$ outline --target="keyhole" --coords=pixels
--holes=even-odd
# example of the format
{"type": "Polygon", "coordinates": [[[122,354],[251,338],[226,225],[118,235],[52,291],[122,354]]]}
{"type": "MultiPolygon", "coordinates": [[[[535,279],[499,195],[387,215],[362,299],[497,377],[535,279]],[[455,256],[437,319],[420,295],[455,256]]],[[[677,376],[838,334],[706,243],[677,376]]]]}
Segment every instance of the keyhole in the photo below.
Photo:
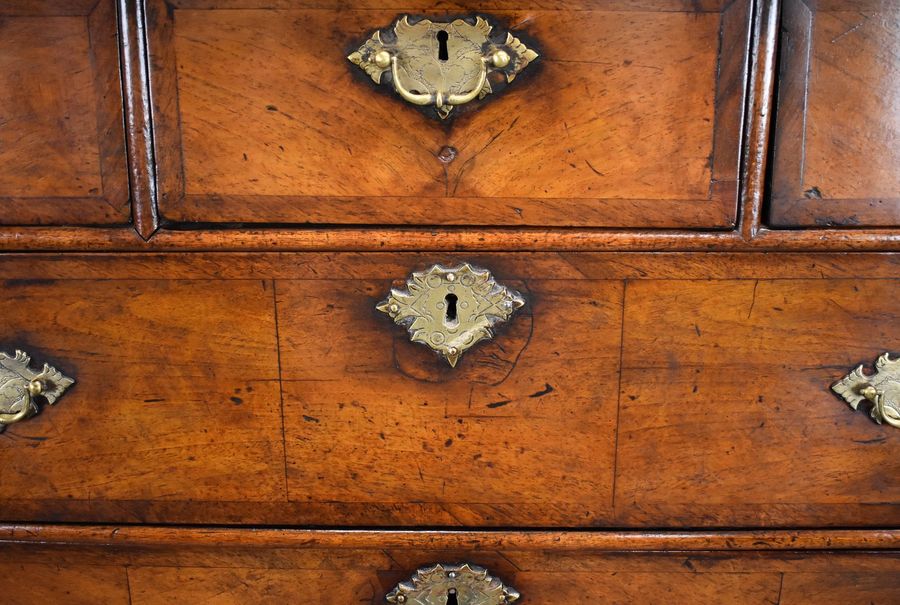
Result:
{"type": "Polygon", "coordinates": [[[439,44],[438,53],[438,59],[441,61],[446,61],[449,59],[448,46],[448,40],[449,36],[446,31],[438,31],[437,34],[438,46],[439,44]]]}
{"type": "Polygon", "coordinates": [[[458,297],[454,294],[450,293],[445,296],[446,307],[445,324],[452,326],[458,323],[457,305],[458,297]]]}
{"type": "Polygon", "coordinates": [[[458,605],[457,592],[455,588],[448,589],[447,601],[447,605],[458,605]]]}

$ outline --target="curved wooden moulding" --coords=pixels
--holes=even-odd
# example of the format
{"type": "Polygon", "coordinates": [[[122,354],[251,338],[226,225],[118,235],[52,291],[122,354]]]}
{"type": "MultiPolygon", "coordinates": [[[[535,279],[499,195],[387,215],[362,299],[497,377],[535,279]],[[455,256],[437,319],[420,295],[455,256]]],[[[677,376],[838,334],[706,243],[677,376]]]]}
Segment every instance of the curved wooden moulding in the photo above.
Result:
{"type": "Polygon", "coordinates": [[[805,552],[850,550],[883,551],[900,551],[900,530],[767,530],[745,531],[500,531],[466,530],[423,531],[415,530],[365,530],[247,529],[216,527],[198,528],[155,526],[6,524],[0,526],[0,545],[71,546],[112,546],[124,548],[160,547],[237,548],[246,549],[382,549],[540,551],[556,553],[598,552],[684,552],[705,551],[750,552],[801,551],[805,552]]]}
{"type": "Polygon", "coordinates": [[[799,605],[897,602],[900,594],[899,532],[798,531],[670,533],[650,532],[442,532],[255,530],[200,528],[93,526],[6,526],[0,527],[0,572],[29,579],[4,585],[5,603],[72,602],[73,588],[105,603],[139,605],[203,601],[227,598],[243,603],[279,601],[340,605],[351,603],[383,603],[386,595],[418,569],[440,562],[466,562],[486,569],[521,592],[523,603],[626,602],[635,605],[647,605],[661,601],[799,605]]]}

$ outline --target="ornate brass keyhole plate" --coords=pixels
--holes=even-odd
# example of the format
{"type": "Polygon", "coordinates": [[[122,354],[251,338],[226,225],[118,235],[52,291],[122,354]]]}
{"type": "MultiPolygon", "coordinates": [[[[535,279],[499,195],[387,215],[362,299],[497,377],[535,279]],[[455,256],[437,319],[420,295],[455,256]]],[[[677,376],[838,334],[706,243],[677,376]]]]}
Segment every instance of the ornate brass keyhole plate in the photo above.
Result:
{"type": "Polygon", "coordinates": [[[408,581],[401,583],[385,597],[388,603],[412,605],[446,605],[453,603],[460,605],[507,605],[519,600],[520,594],[515,590],[489,574],[488,570],[465,563],[460,565],[437,564],[432,567],[419,569],[408,581]]]}
{"type": "Polygon", "coordinates": [[[393,289],[389,297],[377,305],[377,309],[387,314],[397,323],[407,327],[411,341],[422,343],[436,351],[454,367],[463,353],[480,341],[493,338],[493,326],[508,320],[525,303],[524,298],[516,291],[497,283],[489,271],[465,263],[451,268],[435,265],[426,271],[413,273],[407,281],[407,291],[393,289]]]}
{"type": "Polygon", "coordinates": [[[509,84],[526,66],[537,58],[538,54],[507,31],[505,35],[485,18],[480,16],[443,23],[404,15],[396,20],[392,26],[375,32],[359,49],[348,56],[349,60],[360,67],[378,84],[388,81],[402,98],[415,105],[433,107],[437,117],[444,119],[449,116],[453,108],[484,97],[493,92],[498,83],[509,84]]]}

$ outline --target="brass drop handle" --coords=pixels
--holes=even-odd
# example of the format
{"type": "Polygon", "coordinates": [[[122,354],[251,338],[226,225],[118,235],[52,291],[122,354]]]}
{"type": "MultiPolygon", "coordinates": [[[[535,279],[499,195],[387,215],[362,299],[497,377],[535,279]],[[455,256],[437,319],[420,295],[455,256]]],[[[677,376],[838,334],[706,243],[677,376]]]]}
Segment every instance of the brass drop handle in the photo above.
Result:
{"type": "Polygon", "coordinates": [[[434,104],[439,111],[446,106],[453,106],[465,104],[477,98],[483,89],[488,74],[487,59],[482,59],[482,69],[477,83],[468,93],[460,94],[448,94],[441,90],[437,90],[431,93],[416,93],[406,90],[397,71],[397,57],[392,57],[391,61],[393,82],[396,90],[405,100],[413,104],[422,106],[434,104]]]}
{"type": "Polygon", "coordinates": [[[0,425],[8,425],[16,423],[27,418],[38,411],[33,400],[33,396],[38,395],[43,391],[43,385],[38,381],[31,381],[26,385],[18,401],[11,401],[7,399],[4,403],[6,404],[5,409],[12,410],[18,407],[20,411],[0,412],[0,425]]]}
{"type": "Polygon", "coordinates": [[[375,32],[354,52],[346,58],[367,73],[376,84],[382,84],[383,74],[390,74],[390,84],[399,96],[415,106],[434,106],[434,114],[441,119],[447,118],[455,106],[466,104],[495,92],[489,75],[498,74],[493,83],[511,83],[528,64],[537,59],[539,55],[510,33],[494,33],[495,27],[485,17],[479,16],[447,22],[437,22],[426,19],[414,20],[405,15],[398,18],[391,26],[375,32]]]}
{"type": "Polygon", "coordinates": [[[889,353],[885,353],[878,358],[875,364],[876,373],[870,375],[866,374],[862,365],[858,367],[832,386],[832,390],[839,395],[855,410],[864,401],[870,401],[873,405],[869,415],[879,424],[885,423],[893,427],[900,428],[900,359],[891,359],[889,353]]]}
{"type": "Polygon", "coordinates": [[[894,427],[900,428],[900,407],[898,407],[897,402],[893,402],[888,399],[888,394],[871,385],[865,385],[859,393],[874,404],[872,415],[880,422],[882,421],[894,427]]]}
{"type": "Polygon", "coordinates": [[[460,605],[507,605],[520,599],[520,593],[489,573],[486,569],[466,563],[454,565],[440,564],[420,569],[408,580],[397,585],[386,597],[387,603],[413,605],[446,605],[451,602],[460,605]]]}
{"type": "Polygon", "coordinates": [[[17,349],[13,357],[0,351],[0,433],[7,426],[27,419],[39,412],[35,397],[41,396],[50,405],[54,404],[69,387],[74,384],[74,380],[64,375],[58,370],[47,364],[39,371],[30,368],[30,356],[17,349]]]}

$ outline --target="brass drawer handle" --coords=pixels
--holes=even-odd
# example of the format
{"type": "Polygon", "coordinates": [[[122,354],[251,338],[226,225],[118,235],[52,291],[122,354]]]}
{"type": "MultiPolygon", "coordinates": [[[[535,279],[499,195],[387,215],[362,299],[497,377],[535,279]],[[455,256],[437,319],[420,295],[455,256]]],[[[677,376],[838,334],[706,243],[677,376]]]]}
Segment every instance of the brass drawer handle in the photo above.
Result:
{"type": "Polygon", "coordinates": [[[0,433],[9,425],[22,421],[38,413],[37,397],[40,397],[52,406],[75,381],[46,363],[39,372],[29,368],[30,356],[17,349],[15,355],[11,356],[0,351],[0,433]]]}
{"type": "Polygon", "coordinates": [[[865,375],[863,365],[859,366],[849,374],[833,385],[832,389],[856,410],[861,402],[868,401],[873,404],[870,413],[871,417],[879,424],[886,423],[894,427],[900,428],[900,360],[891,359],[889,353],[885,353],[877,359],[875,366],[876,372],[872,375],[865,375]]]}
{"type": "Polygon", "coordinates": [[[505,605],[517,601],[521,595],[515,590],[489,574],[487,570],[476,566],[465,563],[460,565],[437,564],[432,567],[419,569],[410,579],[397,585],[386,597],[386,602],[395,604],[446,605],[451,602],[460,605],[505,605]]]}
{"type": "Polygon", "coordinates": [[[515,312],[525,304],[524,298],[516,291],[497,283],[489,271],[466,263],[450,268],[436,264],[426,271],[412,273],[407,282],[407,291],[392,289],[390,295],[375,308],[387,314],[398,324],[407,327],[411,341],[424,344],[440,354],[454,367],[463,353],[482,340],[494,338],[493,327],[509,320],[515,312]]]}
{"type": "Polygon", "coordinates": [[[376,84],[381,84],[385,73],[390,71],[390,81],[395,91],[408,102],[420,106],[433,106],[438,117],[446,119],[455,106],[463,105],[494,92],[489,76],[492,72],[500,74],[499,82],[511,83],[520,72],[540,55],[507,31],[505,38],[491,33],[495,27],[482,16],[445,23],[423,19],[411,22],[409,16],[403,15],[387,28],[377,31],[347,58],[366,72],[376,84]]]}

